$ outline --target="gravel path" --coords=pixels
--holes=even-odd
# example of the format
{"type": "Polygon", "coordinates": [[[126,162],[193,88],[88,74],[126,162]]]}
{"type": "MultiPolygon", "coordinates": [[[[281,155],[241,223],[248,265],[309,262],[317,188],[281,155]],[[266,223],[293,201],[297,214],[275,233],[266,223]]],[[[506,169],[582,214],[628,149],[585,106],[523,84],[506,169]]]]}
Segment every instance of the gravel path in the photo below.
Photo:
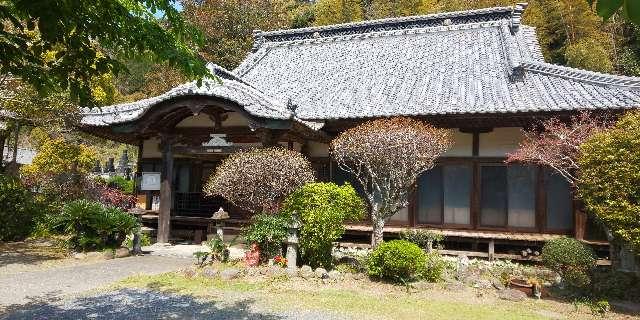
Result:
{"type": "Polygon", "coordinates": [[[132,257],[101,261],[90,264],[68,266],[30,272],[11,274],[0,274],[0,309],[29,303],[51,301],[58,299],[67,295],[79,293],[100,287],[138,273],[155,274],[172,271],[192,264],[192,259],[186,259],[156,256],[136,256],[132,257]]]}
{"type": "Polygon", "coordinates": [[[110,293],[47,304],[33,304],[24,309],[18,310],[0,318],[4,320],[33,319],[260,319],[264,320],[277,319],[299,319],[304,320],[321,319],[325,320],[342,319],[335,315],[316,311],[306,311],[274,312],[262,310],[258,307],[253,299],[248,298],[222,302],[197,300],[192,297],[166,293],[161,293],[144,289],[122,289],[110,293]]]}

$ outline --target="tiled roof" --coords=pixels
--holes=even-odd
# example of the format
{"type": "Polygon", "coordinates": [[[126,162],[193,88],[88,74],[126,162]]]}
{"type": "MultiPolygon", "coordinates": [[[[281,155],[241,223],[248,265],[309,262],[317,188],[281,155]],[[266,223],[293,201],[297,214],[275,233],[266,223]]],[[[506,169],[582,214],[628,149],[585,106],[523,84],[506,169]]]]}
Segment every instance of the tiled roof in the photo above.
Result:
{"type": "MultiPolygon", "coordinates": [[[[217,95],[233,97],[253,114],[265,117],[287,118],[293,110],[296,119],[310,121],[404,115],[491,114],[599,109],[622,109],[640,106],[640,79],[597,73],[545,63],[533,27],[520,25],[520,17],[527,4],[519,4],[514,7],[502,7],[410,17],[386,19],[320,27],[255,33],[255,49],[234,72],[223,71],[233,84],[242,88],[244,99],[234,97],[238,90],[227,90],[217,95]]],[[[124,111],[113,113],[126,119],[133,119],[142,112],[138,105],[149,106],[183,92],[184,88],[179,87],[162,96],[119,107],[124,111]]],[[[192,83],[187,90],[208,95],[212,89],[197,89],[192,83]]],[[[122,119],[110,118],[106,123],[118,122],[122,119]]]]}
{"type": "Polygon", "coordinates": [[[280,99],[289,99],[298,107],[297,116],[304,119],[329,119],[405,115],[472,114],[483,113],[507,113],[609,108],[632,108],[640,105],[640,79],[601,74],[549,64],[544,62],[533,28],[520,25],[515,9],[508,7],[408,18],[332,26],[331,33],[325,28],[303,30],[304,36],[316,32],[315,37],[299,37],[296,30],[258,33],[261,44],[234,73],[271,96],[280,99]],[[354,27],[361,28],[368,25],[372,28],[370,32],[351,34],[344,31],[354,27]],[[397,29],[396,23],[405,24],[409,20],[418,25],[397,29]],[[496,17],[492,20],[473,19],[476,15],[496,17]],[[440,26],[428,22],[437,21],[440,26]]]}
{"type": "Polygon", "coordinates": [[[228,71],[210,62],[208,66],[219,79],[204,79],[200,87],[194,81],[179,86],[161,95],[133,102],[98,108],[83,110],[82,125],[103,126],[136,120],[146,113],[150,108],[164,101],[179,97],[192,96],[207,96],[225,99],[236,103],[244,108],[248,113],[257,117],[276,119],[291,119],[291,112],[285,104],[262,93],[228,71]]]}

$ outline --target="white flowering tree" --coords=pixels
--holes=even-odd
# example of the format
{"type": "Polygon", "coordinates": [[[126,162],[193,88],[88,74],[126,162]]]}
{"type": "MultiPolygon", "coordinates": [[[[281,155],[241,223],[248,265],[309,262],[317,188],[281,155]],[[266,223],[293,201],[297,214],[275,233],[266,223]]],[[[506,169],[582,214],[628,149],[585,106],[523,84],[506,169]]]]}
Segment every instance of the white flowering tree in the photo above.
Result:
{"type": "Polygon", "coordinates": [[[452,138],[449,130],[436,128],[431,125],[421,121],[404,117],[374,120],[362,124],[346,131],[331,142],[331,154],[341,169],[353,175],[361,185],[366,199],[370,206],[373,231],[372,243],[374,247],[382,242],[385,221],[400,210],[408,205],[411,189],[420,175],[434,166],[436,159],[452,145],[452,138]]]}

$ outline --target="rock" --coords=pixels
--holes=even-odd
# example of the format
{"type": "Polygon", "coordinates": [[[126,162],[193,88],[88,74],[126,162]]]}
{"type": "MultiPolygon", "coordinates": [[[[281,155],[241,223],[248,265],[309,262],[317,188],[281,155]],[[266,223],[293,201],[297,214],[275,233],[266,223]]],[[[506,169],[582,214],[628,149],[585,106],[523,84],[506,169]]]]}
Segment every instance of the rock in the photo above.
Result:
{"type": "Polygon", "coordinates": [[[494,288],[498,290],[504,290],[505,288],[505,286],[501,280],[495,278],[491,280],[491,282],[494,288]]]}
{"type": "Polygon", "coordinates": [[[309,279],[313,277],[314,275],[313,269],[309,266],[308,265],[304,265],[300,268],[300,272],[299,273],[301,277],[305,279],[309,279]]]}
{"type": "Polygon", "coordinates": [[[114,250],[106,250],[102,252],[102,254],[103,258],[107,260],[116,258],[115,257],[115,253],[114,250]]]}
{"type": "Polygon", "coordinates": [[[231,269],[227,269],[220,272],[220,277],[225,280],[229,280],[237,278],[240,276],[240,270],[233,268],[229,268],[231,269]]]}
{"type": "Polygon", "coordinates": [[[473,287],[479,289],[489,289],[493,288],[493,283],[489,280],[484,279],[480,279],[473,284],[473,287]]]}
{"type": "Polygon", "coordinates": [[[197,268],[193,266],[189,266],[180,270],[180,274],[181,272],[185,277],[190,278],[195,277],[197,274],[197,268]]]}
{"type": "Polygon", "coordinates": [[[429,282],[425,281],[419,281],[412,284],[412,287],[419,291],[425,291],[434,289],[436,286],[436,284],[434,283],[429,282]]]}
{"type": "Polygon", "coordinates": [[[115,250],[115,257],[118,258],[122,258],[126,257],[130,255],[130,251],[128,248],[122,247],[115,250]]]}
{"type": "Polygon", "coordinates": [[[328,273],[328,275],[329,279],[338,280],[343,278],[341,273],[340,272],[336,270],[333,270],[328,273]]]}
{"type": "Polygon", "coordinates": [[[275,265],[268,268],[270,269],[269,274],[273,277],[278,277],[287,275],[286,270],[283,268],[275,265]]]}
{"type": "Polygon", "coordinates": [[[502,290],[498,293],[499,298],[504,300],[515,301],[521,301],[526,300],[527,296],[524,292],[514,289],[508,289],[510,288],[502,290]]]}
{"type": "Polygon", "coordinates": [[[211,267],[205,267],[202,271],[202,275],[205,277],[213,278],[219,275],[219,271],[211,267]]]}
{"type": "Polygon", "coordinates": [[[74,259],[86,259],[87,257],[88,256],[84,253],[80,252],[76,253],[73,256],[74,259]]]}
{"type": "Polygon", "coordinates": [[[326,279],[328,278],[327,270],[323,268],[320,267],[316,269],[314,273],[317,278],[326,279]]]}

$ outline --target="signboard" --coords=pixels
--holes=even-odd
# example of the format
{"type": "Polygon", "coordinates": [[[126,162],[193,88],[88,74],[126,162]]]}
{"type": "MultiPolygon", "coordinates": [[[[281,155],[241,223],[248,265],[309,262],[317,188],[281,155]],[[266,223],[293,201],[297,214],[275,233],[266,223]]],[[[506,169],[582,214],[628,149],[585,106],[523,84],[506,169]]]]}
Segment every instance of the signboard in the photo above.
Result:
{"type": "Polygon", "coordinates": [[[161,182],[161,173],[157,172],[143,172],[141,181],[140,190],[145,191],[156,191],[160,190],[161,182]]]}

